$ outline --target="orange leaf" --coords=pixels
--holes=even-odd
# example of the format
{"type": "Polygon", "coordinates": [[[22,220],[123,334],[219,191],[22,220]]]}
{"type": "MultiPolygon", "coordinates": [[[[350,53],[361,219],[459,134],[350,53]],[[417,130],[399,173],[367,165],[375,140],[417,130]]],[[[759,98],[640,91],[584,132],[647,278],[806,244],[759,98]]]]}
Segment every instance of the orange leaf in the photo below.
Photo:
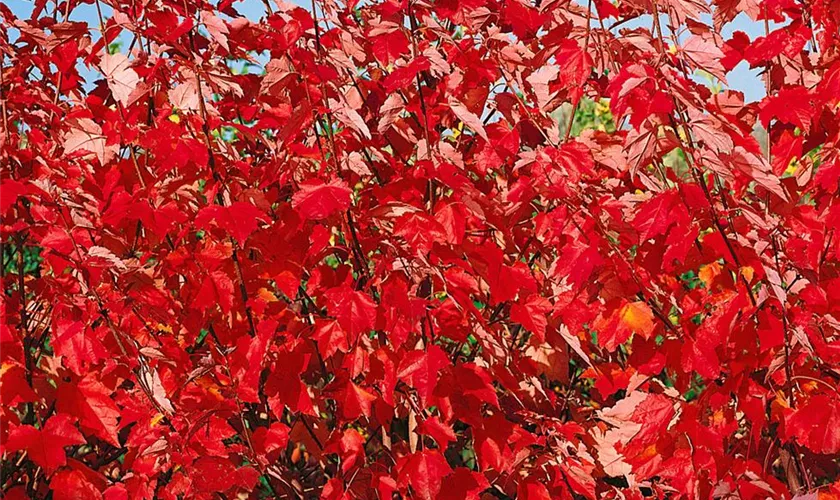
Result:
{"type": "Polygon", "coordinates": [[[629,303],[622,306],[620,313],[620,318],[622,325],[647,339],[652,333],[655,327],[653,313],[647,304],[638,300],[637,302],[629,303]]]}

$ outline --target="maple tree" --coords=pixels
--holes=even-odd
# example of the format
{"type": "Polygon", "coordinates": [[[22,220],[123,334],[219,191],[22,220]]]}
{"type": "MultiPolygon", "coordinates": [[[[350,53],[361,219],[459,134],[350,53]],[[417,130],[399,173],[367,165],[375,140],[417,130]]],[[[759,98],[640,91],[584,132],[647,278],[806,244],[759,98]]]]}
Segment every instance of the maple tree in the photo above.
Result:
{"type": "Polygon", "coordinates": [[[265,0],[261,18],[245,17],[235,0],[37,0],[28,19],[0,3],[1,27],[3,301],[0,328],[3,498],[299,498],[362,499],[829,498],[840,494],[840,106],[840,4],[830,0],[432,0],[314,1],[307,7],[265,0]],[[725,82],[739,63],[761,72],[767,96],[751,104],[725,82]],[[727,28],[736,16],[746,16],[766,28],[757,39],[727,28]],[[72,21],[75,10],[94,7],[97,22],[72,21]]]}

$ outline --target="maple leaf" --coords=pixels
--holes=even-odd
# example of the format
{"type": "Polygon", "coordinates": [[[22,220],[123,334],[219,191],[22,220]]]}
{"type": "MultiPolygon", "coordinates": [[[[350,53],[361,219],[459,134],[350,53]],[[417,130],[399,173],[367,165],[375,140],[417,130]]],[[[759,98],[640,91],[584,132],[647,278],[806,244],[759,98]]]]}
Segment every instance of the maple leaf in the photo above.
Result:
{"type": "Polygon", "coordinates": [[[514,34],[521,39],[526,39],[536,34],[546,20],[545,14],[527,4],[517,1],[504,4],[502,11],[506,24],[509,24],[514,34]]]}
{"type": "Polygon", "coordinates": [[[338,351],[346,353],[350,351],[351,348],[347,333],[345,331],[336,320],[328,321],[317,320],[316,327],[312,337],[318,342],[318,347],[321,354],[325,359],[332,357],[338,351]]]}
{"type": "Polygon", "coordinates": [[[582,285],[587,281],[598,266],[604,262],[599,252],[596,240],[586,241],[582,238],[578,239],[576,238],[564,246],[561,253],[562,257],[552,270],[553,276],[557,278],[565,278],[573,286],[578,287],[582,285]]]}
{"type": "Polygon", "coordinates": [[[557,348],[546,342],[541,343],[535,336],[529,343],[528,347],[525,351],[525,355],[532,360],[538,373],[546,376],[550,380],[557,380],[561,382],[568,382],[569,376],[568,370],[569,364],[569,359],[568,350],[562,345],[557,348]]]}
{"type": "Polygon", "coordinates": [[[463,103],[453,98],[449,98],[449,107],[459,120],[481,137],[486,141],[489,141],[487,133],[479,117],[472,113],[463,103]]]}
{"type": "Polygon", "coordinates": [[[110,160],[114,158],[119,148],[117,145],[109,145],[107,142],[107,137],[103,135],[101,126],[92,120],[87,118],[80,118],[70,122],[70,126],[67,132],[63,136],[62,146],[66,155],[69,155],[78,151],[87,151],[95,154],[101,165],[107,164],[110,160]]]}
{"type": "Polygon", "coordinates": [[[548,500],[552,497],[545,485],[537,481],[530,480],[520,482],[517,488],[517,498],[524,500],[548,500]]]}
{"type": "Polygon", "coordinates": [[[4,407],[11,408],[22,402],[35,402],[38,398],[37,394],[33,391],[28,382],[25,375],[25,367],[16,363],[8,362],[4,362],[0,370],[0,384],[2,384],[3,390],[0,394],[0,398],[4,407]]]}
{"type": "Polygon", "coordinates": [[[278,354],[274,367],[270,371],[265,384],[265,390],[270,408],[277,417],[284,415],[284,407],[288,406],[293,411],[311,415],[314,411],[312,399],[307,388],[301,380],[300,375],[309,361],[309,355],[301,353],[299,345],[291,350],[278,354]]]}
{"type": "Polygon", "coordinates": [[[365,450],[364,452],[365,439],[354,429],[348,429],[339,435],[339,439],[327,446],[324,450],[325,453],[337,453],[341,460],[342,472],[346,473],[351,470],[356,466],[364,464],[365,450]]]}
{"type": "Polygon", "coordinates": [[[227,206],[211,205],[201,209],[195,219],[196,226],[202,228],[208,228],[213,224],[223,229],[236,239],[242,246],[245,241],[259,226],[259,221],[265,217],[264,213],[251,203],[239,201],[227,206]]]}
{"type": "Polygon", "coordinates": [[[370,41],[373,48],[373,55],[382,63],[387,65],[393,62],[398,58],[409,51],[409,42],[404,33],[398,29],[399,27],[393,22],[382,21],[373,26],[370,41]]]}
{"type": "Polygon", "coordinates": [[[289,441],[290,435],[289,428],[282,424],[278,423],[274,423],[269,427],[260,427],[254,431],[252,437],[256,451],[268,464],[273,461],[267,458],[271,454],[277,455],[279,451],[284,451],[289,441]]]}
{"type": "Polygon", "coordinates": [[[715,378],[718,374],[720,370],[720,364],[717,356],[714,350],[715,345],[711,342],[699,340],[687,340],[681,354],[682,366],[683,370],[687,372],[695,371],[701,376],[705,378],[715,378]]]}
{"type": "Polygon", "coordinates": [[[573,40],[567,39],[562,42],[555,55],[560,66],[559,76],[560,82],[565,88],[577,90],[586,82],[590,75],[592,64],[591,57],[578,43],[573,40]]]}
{"type": "Polygon", "coordinates": [[[345,490],[343,481],[338,478],[332,478],[324,486],[320,498],[323,500],[350,500],[350,497],[345,490]]]}
{"type": "Polygon", "coordinates": [[[190,79],[189,81],[182,83],[168,91],[168,96],[170,101],[175,108],[182,111],[190,111],[195,112],[199,111],[199,101],[200,97],[196,86],[190,79]]]}
{"type": "Polygon", "coordinates": [[[560,68],[556,65],[553,64],[544,66],[533,72],[525,79],[530,85],[537,99],[537,104],[541,111],[546,112],[551,110],[547,109],[548,104],[552,101],[557,92],[551,92],[551,83],[560,73],[560,68]]]}
{"type": "Polygon", "coordinates": [[[659,434],[669,426],[672,418],[676,415],[675,403],[662,394],[647,394],[641,393],[638,399],[630,399],[624,407],[632,411],[631,421],[641,426],[638,431],[634,434],[633,439],[639,442],[648,444],[659,439],[659,434]]]}
{"type": "Polygon", "coordinates": [[[334,180],[329,183],[317,180],[311,180],[299,184],[300,189],[292,197],[292,206],[306,219],[324,219],[337,212],[343,211],[350,207],[351,199],[351,191],[341,180],[334,180]]]}
{"type": "Polygon", "coordinates": [[[106,386],[97,380],[96,372],[90,372],[81,380],[77,383],[68,383],[60,385],[58,393],[57,409],[62,412],[79,417],[79,424],[82,429],[93,433],[102,439],[115,446],[119,446],[117,431],[118,420],[121,414],[119,408],[110,396],[111,392],[106,386]]]}
{"type": "Polygon", "coordinates": [[[102,56],[100,64],[100,69],[106,77],[108,85],[115,99],[124,106],[130,105],[132,94],[137,87],[140,80],[138,75],[132,68],[132,63],[125,54],[117,53],[115,54],[106,54],[102,56]]]}
{"type": "Polygon", "coordinates": [[[148,365],[143,364],[138,371],[138,377],[143,385],[144,389],[147,393],[149,398],[154,402],[160,410],[170,415],[175,414],[175,409],[172,404],[171,400],[167,396],[166,391],[162,383],[157,369],[148,367],[148,365]]]}
{"type": "Polygon", "coordinates": [[[535,294],[530,296],[521,305],[519,301],[511,306],[510,316],[512,320],[517,322],[527,329],[535,334],[541,341],[545,341],[545,335],[547,324],[546,315],[551,309],[551,305],[548,300],[535,294]]]}
{"type": "Polygon", "coordinates": [[[771,120],[775,119],[781,122],[794,125],[802,129],[807,133],[810,127],[811,119],[814,113],[810,93],[803,87],[797,87],[781,89],[776,95],[767,97],[762,103],[761,110],[759,116],[765,128],[769,126],[771,120]]]}
{"type": "Polygon", "coordinates": [[[802,406],[786,413],[784,421],[785,425],[785,432],[788,438],[794,438],[802,445],[817,453],[828,454],[837,454],[840,450],[840,434],[838,430],[840,422],[840,402],[837,398],[826,395],[819,394],[812,397],[802,406]]]}
{"type": "Polygon", "coordinates": [[[446,449],[450,442],[456,441],[457,437],[451,426],[445,424],[436,416],[432,416],[421,422],[417,429],[417,432],[431,436],[437,443],[440,449],[446,449]]]}
{"type": "Polygon", "coordinates": [[[340,121],[355,131],[361,136],[366,139],[371,139],[371,133],[363,118],[357,112],[344,102],[330,101],[330,107],[340,121]]]}
{"type": "Polygon", "coordinates": [[[224,271],[218,270],[209,274],[203,281],[202,285],[195,298],[195,306],[200,310],[205,310],[219,305],[222,311],[226,313],[231,310],[233,303],[234,284],[231,278],[224,271]]]}
{"type": "Polygon", "coordinates": [[[429,449],[399,458],[397,465],[399,478],[398,483],[402,489],[410,485],[417,498],[428,500],[435,499],[441,490],[443,479],[452,470],[442,454],[429,449]]]}
{"type": "Polygon", "coordinates": [[[681,49],[687,58],[697,67],[705,71],[714,76],[724,83],[726,83],[726,72],[721,61],[724,56],[723,51],[711,40],[697,35],[693,35],[686,40],[681,49]]]}
{"type": "Polygon", "coordinates": [[[74,420],[70,415],[58,414],[49,419],[41,430],[28,425],[22,425],[13,429],[10,433],[4,449],[8,452],[13,452],[21,450],[25,450],[33,461],[44,469],[48,476],[60,467],[64,466],[67,462],[65,447],[75,445],[84,444],[85,440],[74,424],[74,420]]]}
{"type": "Polygon", "coordinates": [[[228,459],[220,457],[201,457],[192,464],[193,472],[196,482],[196,488],[199,492],[210,493],[229,490],[231,484],[231,479],[236,472],[236,467],[228,459]]]}
{"type": "Polygon", "coordinates": [[[80,376],[85,374],[84,369],[95,364],[106,357],[108,353],[101,341],[80,322],[76,321],[61,320],[56,322],[55,337],[53,341],[53,345],[56,353],[64,358],[67,367],[80,376]]]}
{"type": "MultiPolygon", "coordinates": [[[[388,92],[393,92],[398,89],[401,89],[413,84],[418,73],[430,69],[430,63],[428,58],[422,56],[413,59],[409,64],[395,68],[383,81],[383,85],[388,92]]],[[[394,94],[395,98],[399,96],[394,94]]]]}
{"type": "Polygon", "coordinates": [[[261,374],[264,364],[268,347],[277,327],[277,321],[267,320],[259,323],[257,327],[257,334],[254,338],[243,336],[237,339],[235,351],[230,362],[230,371],[239,381],[237,388],[240,398],[246,402],[258,402],[261,374]]]}
{"type": "Polygon", "coordinates": [[[633,332],[647,339],[650,337],[656,327],[653,313],[648,305],[641,301],[626,303],[612,310],[611,314],[607,318],[602,317],[596,322],[595,327],[599,331],[598,343],[611,352],[628,339],[633,332]]]}
{"type": "Polygon", "coordinates": [[[684,217],[685,210],[681,204],[679,196],[676,190],[669,190],[658,194],[646,201],[640,204],[633,220],[633,224],[639,233],[639,239],[643,242],[661,235],[666,234],[669,228],[678,221],[680,217],[684,217]]]}
{"type": "Polygon", "coordinates": [[[645,123],[640,128],[629,131],[625,138],[624,147],[627,153],[627,158],[631,175],[635,177],[639,170],[654,159],[658,143],[657,139],[658,135],[657,130],[649,128],[645,123]]]}
{"type": "Polygon", "coordinates": [[[520,446],[519,442],[522,437],[518,427],[497,414],[484,421],[481,427],[474,429],[476,453],[480,461],[493,469],[508,472],[512,466],[516,451],[520,446]]]}
{"type": "Polygon", "coordinates": [[[482,492],[490,487],[490,483],[484,475],[470,470],[464,467],[456,467],[453,472],[444,478],[440,492],[437,498],[441,500],[480,500],[482,492]]]}
{"type": "Polygon", "coordinates": [[[486,371],[472,363],[467,363],[454,366],[443,376],[439,378],[434,391],[434,395],[445,395],[447,392],[457,394],[464,397],[472,398],[495,407],[499,406],[498,398],[495,390],[492,385],[491,378],[486,371]],[[452,384],[457,380],[457,386],[452,384]]]}
{"type": "Polygon", "coordinates": [[[440,371],[450,364],[446,354],[439,346],[433,345],[426,350],[417,350],[408,352],[400,362],[397,372],[397,376],[416,389],[423,403],[432,395],[440,371]]]}
{"type": "Polygon", "coordinates": [[[372,404],[377,398],[375,395],[360,387],[352,382],[348,381],[344,385],[338,392],[336,396],[342,411],[343,418],[352,421],[357,419],[362,416],[370,418],[371,414],[372,404]]]}
{"type": "Polygon", "coordinates": [[[0,184],[0,191],[4,194],[3,199],[0,203],[0,213],[4,214],[9,208],[15,204],[20,196],[26,194],[27,188],[25,184],[12,179],[4,179],[0,184]]]}
{"type": "Polygon", "coordinates": [[[728,161],[751,178],[757,183],[783,200],[787,201],[788,197],[783,190],[777,177],[772,174],[772,169],[764,158],[746,150],[740,147],[736,147],[731,154],[724,156],[728,161]]]}
{"type": "Polygon", "coordinates": [[[534,280],[527,267],[520,262],[513,265],[507,265],[504,261],[504,257],[497,247],[486,245],[477,250],[473,264],[477,267],[490,286],[494,304],[511,300],[522,291],[532,292],[536,291],[534,280]]]}
{"type": "Polygon", "coordinates": [[[327,307],[330,314],[336,317],[340,326],[349,337],[351,342],[355,343],[360,335],[368,333],[374,328],[376,316],[376,304],[364,293],[350,289],[349,287],[344,286],[331,289],[325,292],[325,296],[329,301],[327,307]]]}
{"type": "Polygon", "coordinates": [[[102,494],[98,488],[81,472],[77,470],[64,469],[57,472],[50,480],[50,487],[56,496],[65,495],[72,495],[73,499],[84,500],[97,500],[102,498],[102,494]]]}
{"type": "Polygon", "coordinates": [[[230,32],[226,24],[222,19],[207,11],[200,11],[200,17],[201,21],[205,26],[213,39],[226,50],[229,51],[228,36],[230,32]]]}
{"type": "Polygon", "coordinates": [[[380,117],[377,127],[377,131],[381,134],[386,132],[392,127],[402,111],[402,102],[400,99],[398,94],[394,93],[389,96],[378,110],[380,117]]]}

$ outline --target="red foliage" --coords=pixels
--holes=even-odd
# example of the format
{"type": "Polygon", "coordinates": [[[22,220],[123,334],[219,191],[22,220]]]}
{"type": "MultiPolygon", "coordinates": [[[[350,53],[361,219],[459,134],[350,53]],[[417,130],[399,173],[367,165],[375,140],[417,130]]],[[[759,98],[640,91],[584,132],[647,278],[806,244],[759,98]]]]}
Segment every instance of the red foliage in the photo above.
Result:
{"type": "Polygon", "coordinates": [[[1,3],[3,317],[2,324],[2,490],[10,498],[278,498],[429,499],[761,498],[840,494],[840,154],[840,8],[830,0],[597,0],[585,2],[540,0],[316,2],[307,8],[266,0],[262,18],[240,16],[236,1],[39,0],[30,19],[19,19],[1,3]],[[761,71],[769,97],[747,104],[741,93],[702,84],[701,71],[718,84],[740,63],[761,71]],[[737,14],[767,26],[766,36],[722,35],[737,14]],[[98,24],[74,21],[77,8],[100,13],[98,24]],[[597,123],[579,130],[594,111],[597,123]]]}

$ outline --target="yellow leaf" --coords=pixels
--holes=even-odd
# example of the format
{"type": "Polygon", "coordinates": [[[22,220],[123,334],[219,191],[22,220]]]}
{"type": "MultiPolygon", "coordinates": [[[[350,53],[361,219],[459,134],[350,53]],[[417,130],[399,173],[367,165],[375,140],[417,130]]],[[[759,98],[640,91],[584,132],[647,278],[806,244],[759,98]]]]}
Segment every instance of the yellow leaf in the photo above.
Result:
{"type": "Polygon", "coordinates": [[[741,274],[746,280],[748,283],[752,281],[754,274],[754,269],[750,266],[743,266],[740,270],[741,274]]]}

